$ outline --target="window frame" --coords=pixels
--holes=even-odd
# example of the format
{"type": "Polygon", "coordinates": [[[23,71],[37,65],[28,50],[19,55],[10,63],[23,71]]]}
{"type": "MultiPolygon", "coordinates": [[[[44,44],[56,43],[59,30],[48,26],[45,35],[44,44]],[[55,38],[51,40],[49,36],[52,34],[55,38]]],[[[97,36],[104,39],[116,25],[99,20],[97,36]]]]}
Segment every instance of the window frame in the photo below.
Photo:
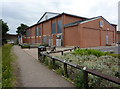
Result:
{"type": "Polygon", "coordinates": [[[52,23],[52,34],[56,34],[56,23],[54,23],[56,22],[52,23]]]}
{"type": "Polygon", "coordinates": [[[60,20],[59,22],[58,20],[57,26],[58,24],[58,29],[57,33],[62,33],[63,27],[62,20],[60,20]]]}

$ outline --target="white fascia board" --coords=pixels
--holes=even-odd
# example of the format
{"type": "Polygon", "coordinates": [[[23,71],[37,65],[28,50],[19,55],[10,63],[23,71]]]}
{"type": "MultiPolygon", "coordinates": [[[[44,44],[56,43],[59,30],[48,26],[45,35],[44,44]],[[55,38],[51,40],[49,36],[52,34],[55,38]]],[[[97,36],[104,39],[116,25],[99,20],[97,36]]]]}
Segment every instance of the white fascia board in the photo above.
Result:
{"type": "Polygon", "coordinates": [[[96,18],[85,21],[81,22],[80,24],[86,23],[100,18],[102,17],[96,17],[96,18]]]}

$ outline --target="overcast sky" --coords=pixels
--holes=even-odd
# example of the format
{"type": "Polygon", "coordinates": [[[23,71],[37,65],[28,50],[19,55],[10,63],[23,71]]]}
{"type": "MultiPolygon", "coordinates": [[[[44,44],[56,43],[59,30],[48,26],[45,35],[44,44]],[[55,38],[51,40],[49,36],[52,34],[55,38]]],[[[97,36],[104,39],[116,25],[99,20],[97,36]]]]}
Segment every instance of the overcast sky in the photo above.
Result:
{"type": "Polygon", "coordinates": [[[0,8],[2,8],[0,12],[0,20],[1,18],[6,22],[7,22],[10,29],[9,33],[16,33],[16,29],[21,23],[28,24],[26,25],[30,26],[36,23],[45,12],[54,12],[61,13],[63,12],[80,16],[85,17],[91,18],[94,17],[98,16],[102,16],[106,19],[111,23],[116,24],[118,24],[118,1],[120,0],[4,0],[0,1],[0,8]]]}

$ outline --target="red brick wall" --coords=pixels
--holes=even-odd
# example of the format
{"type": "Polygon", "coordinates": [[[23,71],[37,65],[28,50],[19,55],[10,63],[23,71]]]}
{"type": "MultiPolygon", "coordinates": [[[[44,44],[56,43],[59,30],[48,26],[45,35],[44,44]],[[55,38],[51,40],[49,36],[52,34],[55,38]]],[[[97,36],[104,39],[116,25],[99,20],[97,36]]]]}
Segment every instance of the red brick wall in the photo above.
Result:
{"type": "Polygon", "coordinates": [[[63,23],[67,24],[77,21],[82,20],[82,18],[74,17],[75,16],[64,15],[64,20],[65,22],[63,23]]]}
{"type": "Polygon", "coordinates": [[[101,33],[101,38],[102,42],[101,40],[101,46],[104,46],[106,43],[106,37],[107,31],[106,30],[102,30],[101,33]]]}
{"type": "MultiPolygon", "coordinates": [[[[100,38],[99,40],[100,36],[99,31],[101,30],[95,29],[83,28],[82,31],[82,37],[83,41],[82,39],[82,45],[79,47],[87,47],[100,46],[100,38]]],[[[81,29],[80,28],[80,30],[81,30],[81,29]]]]}
{"type": "Polygon", "coordinates": [[[116,41],[119,42],[120,42],[120,33],[117,32],[116,41]]]}
{"type": "Polygon", "coordinates": [[[73,27],[69,27],[65,28],[65,44],[64,42],[65,46],[79,46],[79,35],[78,26],[71,26],[73,27]]]}
{"type": "Polygon", "coordinates": [[[46,21],[48,22],[44,22],[43,25],[43,35],[50,35],[51,33],[51,21],[46,21]]]}
{"type": "Polygon", "coordinates": [[[87,22],[87,23],[80,24],[79,26],[81,26],[81,28],[89,28],[89,30],[86,30],[88,32],[86,32],[85,33],[85,29],[81,29],[83,30],[82,31],[84,30],[83,34],[84,35],[82,39],[83,39],[83,43],[82,47],[87,47],[91,46],[89,47],[94,46],[106,46],[106,36],[108,33],[108,38],[109,42],[108,40],[109,44],[111,44],[115,42],[115,34],[116,36],[115,32],[115,28],[108,23],[108,22],[101,18],[96,20],[95,20],[87,22]],[[104,25],[103,28],[99,27],[99,21],[102,21],[100,20],[104,21],[104,25]],[[86,40],[90,39],[89,38],[91,38],[91,41],[93,43],[89,43],[86,45],[85,46],[86,40]],[[96,29],[98,32],[95,31],[95,32],[91,30],[96,29]],[[86,34],[87,33],[89,34],[89,35],[86,35],[86,34]],[[108,27],[109,29],[107,32],[108,27]],[[89,36],[90,35],[91,34],[91,37],[89,36]],[[94,38],[95,39],[92,38],[93,36],[94,38]],[[85,37],[88,36],[87,38],[85,37]],[[98,41],[99,39],[99,43],[98,41]]]}
{"type": "MultiPolygon", "coordinates": [[[[106,21],[104,19],[100,18],[100,19],[95,20],[87,22],[87,23],[80,24],[78,28],[78,26],[69,27],[65,28],[63,28],[64,36],[65,36],[63,40],[64,40],[65,46],[77,46],[84,47],[101,46],[105,46],[106,44],[106,34],[108,34],[109,38],[109,42],[110,44],[114,42],[115,42],[116,39],[115,28],[106,21]],[[99,27],[99,22],[100,20],[104,21],[104,27],[102,28],[99,27]],[[109,31],[106,30],[109,28],[109,31]]],[[[51,33],[52,29],[52,23],[56,22],[56,25],[58,21],[61,20],[63,21],[63,24],[66,24],[74,22],[79,20],[83,20],[84,19],[72,16],[66,15],[62,15],[64,16],[60,16],[43,23],[38,25],[37,26],[40,26],[42,30],[42,36],[36,37],[35,30],[36,26],[35,26],[30,28],[31,30],[31,41],[30,38],[27,38],[26,42],[37,43],[42,43],[43,35],[49,36],[52,35],[52,39],[53,37],[53,44],[56,45],[56,35],[58,34],[54,34],[53,36],[51,33]],[[64,21],[63,19],[64,17],[64,21]]],[[[56,33],[57,31],[57,26],[56,28],[56,33]]],[[[47,41],[47,43],[49,39],[48,37],[47,41]]]]}
{"type": "Polygon", "coordinates": [[[35,32],[36,26],[34,27],[32,27],[30,31],[31,31],[31,37],[36,35],[35,32]]]}

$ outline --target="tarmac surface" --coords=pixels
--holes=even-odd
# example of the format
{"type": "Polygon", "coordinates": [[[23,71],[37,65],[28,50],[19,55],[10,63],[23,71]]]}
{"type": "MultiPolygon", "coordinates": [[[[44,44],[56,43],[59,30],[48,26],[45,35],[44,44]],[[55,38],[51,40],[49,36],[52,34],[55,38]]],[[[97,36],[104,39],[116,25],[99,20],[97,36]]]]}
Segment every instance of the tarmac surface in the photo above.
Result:
{"type": "Polygon", "coordinates": [[[37,60],[34,59],[37,58],[37,51],[32,51],[31,54],[29,48],[27,51],[27,52],[26,51],[22,49],[18,46],[14,46],[13,48],[14,52],[18,57],[17,62],[18,62],[18,66],[20,69],[20,78],[23,85],[20,87],[74,87],[74,85],[66,80],[61,76],[57,74],[51,70],[47,68],[47,67],[43,65],[37,60]],[[29,53],[27,53],[28,52],[29,50],[29,53]],[[34,55],[36,56],[31,56],[34,55]]]}

